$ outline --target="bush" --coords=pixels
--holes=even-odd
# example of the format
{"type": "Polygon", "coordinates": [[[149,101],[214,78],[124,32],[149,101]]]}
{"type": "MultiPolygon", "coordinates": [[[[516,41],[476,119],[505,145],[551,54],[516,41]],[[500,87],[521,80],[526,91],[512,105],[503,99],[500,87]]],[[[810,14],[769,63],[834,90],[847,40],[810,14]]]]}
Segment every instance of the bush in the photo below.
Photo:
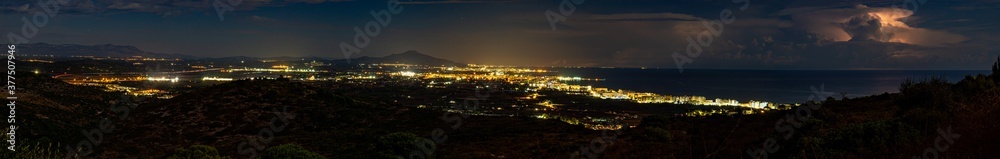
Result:
{"type": "Polygon", "coordinates": [[[898,148],[915,142],[919,135],[919,131],[897,119],[885,120],[868,122],[853,124],[829,131],[821,136],[813,137],[803,137],[798,140],[800,147],[810,149],[821,149],[814,151],[805,151],[808,152],[818,152],[813,155],[826,156],[834,156],[845,153],[862,155],[876,153],[876,152],[897,150],[898,148]]]}
{"type": "Polygon", "coordinates": [[[645,127],[637,129],[634,133],[634,137],[644,140],[652,141],[657,142],[669,142],[673,139],[673,135],[667,130],[661,128],[655,127],[645,127]]]}
{"type": "Polygon", "coordinates": [[[266,149],[260,158],[261,159],[325,159],[325,157],[317,153],[309,151],[302,147],[297,145],[291,144],[286,144],[266,149]]]}
{"type": "MultiPolygon", "coordinates": [[[[377,148],[380,152],[380,158],[405,158],[402,156],[407,156],[413,151],[420,151],[420,148],[417,143],[421,143],[430,142],[428,139],[420,137],[416,135],[411,133],[401,132],[395,132],[379,137],[378,141],[377,148]]],[[[432,156],[426,156],[429,158],[434,158],[432,154],[432,156]]]]}
{"type": "Polygon", "coordinates": [[[909,123],[919,129],[925,130],[926,129],[932,129],[936,125],[937,125],[951,116],[947,112],[936,111],[928,109],[922,108],[916,108],[903,112],[900,117],[903,122],[909,123]]]}
{"type": "Polygon", "coordinates": [[[218,151],[214,147],[203,145],[193,145],[188,148],[180,148],[174,151],[172,155],[167,159],[229,159],[229,157],[225,157],[220,155],[218,151]]]}
{"type": "MultiPolygon", "coordinates": [[[[59,144],[54,145],[45,138],[40,139],[41,142],[30,141],[25,139],[21,136],[15,136],[16,140],[17,146],[15,146],[15,151],[9,151],[6,146],[0,148],[4,149],[0,151],[0,158],[7,159],[24,159],[47,158],[60,158],[65,157],[65,153],[59,150],[59,144]]],[[[7,142],[6,139],[9,139],[9,135],[5,132],[9,132],[9,128],[2,128],[0,131],[5,133],[0,134],[0,138],[4,138],[3,142],[7,142]]]]}
{"type": "Polygon", "coordinates": [[[33,143],[26,143],[25,140],[18,140],[17,143],[18,144],[15,148],[16,151],[9,151],[5,145],[1,151],[0,149],[0,158],[8,159],[25,159],[48,158],[60,158],[65,157],[65,153],[64,153],[58,149],[58,145],[49,144],[33,143]]]}
{"type": "Polygon", "coordinates": [[[941,78],[932,78],[920,82],[916,82],[912,80],[907,80],[900,85],[900,97],[895,101],[905,110],[915,108],[929,108],[935,110],[947,110],[950,105],[954,103],[954,98],[955,96],[952,89],[952,84],[941,78]]]}
{"type": "Polygon", "coordinates": [[[981,74],[977,76],[970,76],[972,75],[966,76],[963,80],[956,84],[956,87],[961,90],[961,92],[967,95],[973,95],[985,92],[991,91],[997,88],[997,83],[985,75],[981,74]]]}

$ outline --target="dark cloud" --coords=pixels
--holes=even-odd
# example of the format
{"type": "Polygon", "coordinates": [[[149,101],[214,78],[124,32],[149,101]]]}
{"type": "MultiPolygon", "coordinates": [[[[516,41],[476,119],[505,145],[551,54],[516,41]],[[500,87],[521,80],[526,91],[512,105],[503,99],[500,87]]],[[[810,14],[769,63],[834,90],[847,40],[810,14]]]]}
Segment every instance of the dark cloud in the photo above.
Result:
{"type": "MultiPolygon", "coordinates": [[[[308,3],[313,4],[318,3],[333,2],[352,1],[350,0],[243,0],[237,5],[229,4],[229,0],[125,0],[66,0],[70,3],[60,8],[60,13],[83,14],[112,13],[127,13],[132,12],[149,13],[166,16],[176,15],[185,13],[196,12],[214,11],[217,6],[216,3],[225,4],[237,10],[253,10],[261,7],[274,6],[280,6],[299,3],[308,3]]],[[[4,6],[32,6],[36,7],[38,1],[34,0],[9,0],[3,3],[4,6]]],[[[20,8],[3,7],[4,13],[22,14],[31,11],[20,8]]]]}
{"type": "Polygon", "coordinates": [[[957,43],[966,40],[964,36],[943,31],[912,27],[905,23],[904,19],[910,17],[914,14],[912,11],[900,8],[873,8],[863,5],[858,5],[853,7],[847,8],[813,9],[800,9],[794,8],[780,11],[778,15],[787,15],[792,16],[796,23],[796,25],[802,29],[839,41],[867,41],[896,42],[921,45],[941,45],[957,43]]]}
{"type": "Polygon", "coordinates": [[[842,29],[851,37],[850,41],[889,41],[890,34],[880,31],[883,27],[881,23],[882,20],[879,17],[868,14],[852,17],[849,21],[841,25],[842,29]]]}

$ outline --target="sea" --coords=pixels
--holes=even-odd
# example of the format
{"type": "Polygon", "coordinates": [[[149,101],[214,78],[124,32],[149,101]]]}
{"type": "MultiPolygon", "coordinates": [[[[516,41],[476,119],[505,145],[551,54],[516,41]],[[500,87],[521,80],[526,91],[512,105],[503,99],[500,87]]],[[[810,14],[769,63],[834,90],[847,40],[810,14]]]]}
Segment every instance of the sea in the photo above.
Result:
{"type": "Polygon", "coordinates": [[[955,83],[963,79],[968,75],[991,74],[991,70],[724,70],[702,69],[685,69],[682,73],[675,69],[610,68],[555,68],[556,74],[560,76],[604,79],[597,81],[572,81],[567,83],[644,92],[649,92],[667,95],[685,95],[704,96],[710,99],[720,98],[725,99],[735,99],[742,102],[752,100],[782,103],[802,103],[808,101],[812,92],[809,87],[814,87],[821,91],[832,92],[835,98],[840,98],[845,95],[850,98],[898,92],[900,84],[909,79],[918,81],[933,78],[943,78],[955,83]]]}

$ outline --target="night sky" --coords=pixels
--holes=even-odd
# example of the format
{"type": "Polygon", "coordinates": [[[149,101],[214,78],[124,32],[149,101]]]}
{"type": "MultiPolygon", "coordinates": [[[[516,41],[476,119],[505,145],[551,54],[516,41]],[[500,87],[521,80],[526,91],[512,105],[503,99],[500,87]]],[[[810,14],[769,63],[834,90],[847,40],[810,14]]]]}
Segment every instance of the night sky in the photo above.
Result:
{"type": "MultiPolygon", "coordinates": [[[[561,1],[480,0],[470,1],[404,1],[399,2],[401,9],[360,52],[350,57],[381,56],[415,50],[433,56],[468,63],[544,66],[597,66],[674,68],[678,66],[676,54],[691,59],[683,68],[743,69],[987,69],[1000,53],[1000,0],[925,0],[923,4],[909,5],[899,0],[819,0],[751,1],[743,8],[745,2],[725,0],[616,0],[612,1],[584,0],[553,29],[545,13],[549,10],[558,13],[561,1]],[[697,57],[687,56],[688,37],[696,38],[701,34],[710,35],[709,43],[697,57]],[[725,9],[735,18],[715,36],[706,28],[705,23],[718,20],[725,9]]],[[[295,0],[245,0],[220,18],[211,0],[70,0],[29,42],[94,45],[99,44],[132,45],[150,52],[185,54],[204,57],[249,56],[265,57],[288,56],[315,56],[340,59],[345,57],[340,46],[341,42],[354,43],[355,27],[363,29],[368,22],[376,20],[369,12],[387,10],[387,1],[295,0]]],[[[37,5],[38,0],[5,0],[0,3],[0,30],[6,41],[8,32],[21,33],[22,18],[44,10],[37,5]]]]}

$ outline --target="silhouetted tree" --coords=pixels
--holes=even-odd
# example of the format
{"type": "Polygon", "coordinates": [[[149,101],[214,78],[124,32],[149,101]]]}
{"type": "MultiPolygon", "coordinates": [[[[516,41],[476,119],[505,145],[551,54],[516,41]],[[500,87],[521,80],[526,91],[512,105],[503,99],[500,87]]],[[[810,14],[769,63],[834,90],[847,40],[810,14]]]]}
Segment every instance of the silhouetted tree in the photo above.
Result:
{"type": "Polygon", "coordinates": [[[997,60],[994,64],[992,68],[992,72],[994,76],[1000,75],[1000,56],[998,56],[997,60]]]}
{"type": "Polygon", "coordinates": [[[1000,56],[998,56],[997,60],[994,64],[992,68],[992,74],[989,76],[994,80],[992,81],[996,82],[1000,83],[1000,56]]]}

